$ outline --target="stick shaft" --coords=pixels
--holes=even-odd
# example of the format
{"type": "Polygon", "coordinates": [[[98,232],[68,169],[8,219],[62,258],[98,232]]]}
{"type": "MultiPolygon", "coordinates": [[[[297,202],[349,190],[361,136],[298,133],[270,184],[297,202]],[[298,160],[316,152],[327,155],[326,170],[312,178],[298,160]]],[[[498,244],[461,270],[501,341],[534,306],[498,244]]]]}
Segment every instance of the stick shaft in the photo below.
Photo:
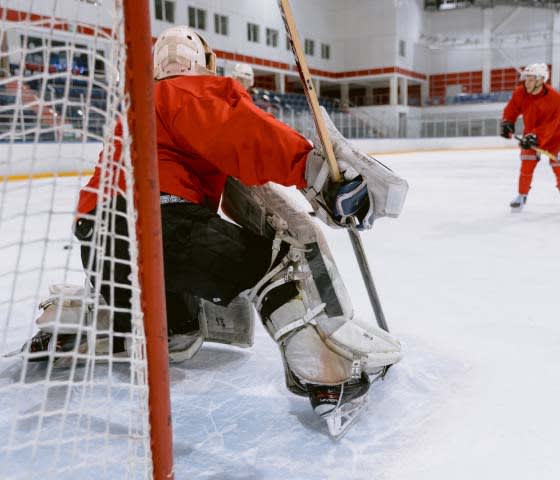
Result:
{"type": "Polygon", "coordinates": [[[349,235],[357,260],[360,270],[368,295],[371,304],[379,327],[388,332],[389,330],[377,291],[373,279],[365,253],[361,239],[356,229],[354,228],[349,229],[349,235]]]}
{"type": "MultiPolygon", "coordinates": [[[[307,64],[296,27],[291,8],[288,0],[278,0],[278,2],[300,77],[316,128],[331,171],[331,179],[336,182],[340,182],[341,177],[337,162],[321,111],[317,96],[307,64]]],[[[378,295],[373,280],[361,239],[355,225],[355,221],[351,219],[351,227],[347,229],[360,270],[376,320],[380,328],[388,332],[388,328],[378,295]]]]}
{"type": "Polygon", "coordinates": [[[292,11],[288,0],[278,0],[280,9],[286,30],[294,55],[297,68],[304,87],[304,91],[309,105],[316,128],[319,137],[331,171],[331,179],[335,182],[339,182],[341,178],[330,138],[327,133],[327,131],[321,111],[317,95],[305,58],[298,32],[297,31],[292,11]]]}

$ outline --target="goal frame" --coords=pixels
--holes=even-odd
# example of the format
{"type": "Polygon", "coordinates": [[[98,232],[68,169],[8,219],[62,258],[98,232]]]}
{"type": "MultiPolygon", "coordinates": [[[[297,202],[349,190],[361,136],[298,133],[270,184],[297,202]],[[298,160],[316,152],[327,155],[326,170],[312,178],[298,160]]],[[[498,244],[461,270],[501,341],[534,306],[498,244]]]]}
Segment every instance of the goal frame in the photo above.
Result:
{"type": "Polygon", "coordinates": [[[155,111],[153,92],[152,53],[152,41],[149,0],[124,0],[126,60],[126,90],[131,101],[127,117],[132,137],[131,149],[132,163],[135,172],[134,195],[137,214],[137,232],[139,259],[139,281],[141,288],[141,307],[143,312],[148,368],[150,439],[154,480],[173,479],[172,429],[169,379],[167,330],[164,283],[161,219],[159,197],[159,177],[157,159],[155,111]]]}

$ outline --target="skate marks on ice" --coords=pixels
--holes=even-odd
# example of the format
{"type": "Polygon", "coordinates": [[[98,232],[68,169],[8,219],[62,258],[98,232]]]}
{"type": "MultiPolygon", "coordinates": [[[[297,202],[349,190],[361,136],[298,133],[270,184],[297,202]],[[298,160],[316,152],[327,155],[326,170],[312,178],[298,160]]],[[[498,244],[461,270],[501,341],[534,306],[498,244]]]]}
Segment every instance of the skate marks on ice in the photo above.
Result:
{"type": "Polygon", "coordinates": [[[134,442],[137,456],[133,467],[118,459],[127,458],[131,439],[141,436],[140,429],[130,425],[131,415],[139,416],[144,414],[140,408],[141,399],[132,406],[130,389],[126,384],[130,376],[130,369],[123,365],[97,365],[94,370],[81,366],[74,369],[54,369],[49,371],[43,362],[29,364],[24,372],[21,360],[12,358],[0,360],[0,427],[0,439],[15,448],[0,453],[0,478],[17,478],[19,464],[32,464],[37,476],[45,480],[76,479],[75,466],[85,463],[92,466],[86,472],[80,470],[80,478],[88,479],[111,478],[123,478],[132,470],[140,479],[148,466],[149,452],[142,450],[142,441],[134,442]],[[112,378],[111,384],[97,382],[95,378],[104,379],[108,376],[112,378]],[[11,384],[13,388],[3,389],[11,384]]]}
{"type": "Polygon", "coordinates": [[[515,210],[509,207],[506,203],[486,212],[484,216],[468,216],[461,214],[458,219],[443,221],[434,226],[429,235],[433,238],[462,238],[467,239],[483,235],[500,237],[504,235],[516,234],[522,232],[527,232],[528,227],[534,228],[536,234],[541,235],[548,230],[552,233],[557,231],[557,224],[560,217],[560,197],[557,205],[550,203],[545,203],[526,205],[521,210],[515,210]]]}
{"type": "Polygon", "coordinates": [[[326,423],[313,412],[308,399],[290,394],[285,387],[280,357],[276,346],[258,326],[254,349],[245,350],[206,344],[193,362],[171,367],[176,473],[179,478],[218,479],[252,479],[277,480],[289,478],[305,480],[324,479],[371,479],[374,472],[382,471],[387,462],[397,462],[407,448],[413,446],[422,427],[449,398],[448,393],[454,391],[454,384],[464,379],[468,368],[452,359],[444,358],[431,346],[419,344],[416,338],[404,342],[405,358],[390,370],[385,380],[374,383],[370,389],[368,407],[342,439],[334,441],[329,435],[326,423]]]}

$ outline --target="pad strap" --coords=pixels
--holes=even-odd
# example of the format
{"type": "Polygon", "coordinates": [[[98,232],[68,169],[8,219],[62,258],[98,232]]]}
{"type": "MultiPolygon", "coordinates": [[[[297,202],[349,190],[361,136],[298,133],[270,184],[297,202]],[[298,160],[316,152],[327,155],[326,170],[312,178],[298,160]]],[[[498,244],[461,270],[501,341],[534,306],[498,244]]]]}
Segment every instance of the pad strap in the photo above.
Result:
{"type": "Polygon", "coordinates": [[[318,196],[322,190],[329,176],[330,172],[329,166],[326,160],[323,160],[321,167],[315,179],[312,179],[312,183],[304,190],[304,194],[307,200],[311,200],[318,196]]]}
{"type": "Polygon", "coordinates": [[[314,320],[319,313],[324,310],[326,303],[319,304],[315,308],[308,310],[305,316],[295,321],[289,323],[283,327],[277,330],[274,335],[274,339],[276,342],[280,342],[281,338],[285,336],[288,333],[292,331],[300,328],[307,324],[317,325],[315,320],[314,320]]]}

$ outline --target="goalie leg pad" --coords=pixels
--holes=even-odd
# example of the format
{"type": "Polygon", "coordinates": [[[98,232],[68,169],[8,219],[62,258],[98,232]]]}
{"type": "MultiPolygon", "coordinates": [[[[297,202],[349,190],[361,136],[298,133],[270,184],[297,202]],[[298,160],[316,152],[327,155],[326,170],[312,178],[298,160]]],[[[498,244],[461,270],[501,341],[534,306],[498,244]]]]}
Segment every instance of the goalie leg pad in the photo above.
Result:
{"type": "Polygon", "coordinates": [[[285,363],[293,374],[304,384],[337,385],[358,377],[364,372],[371,375],[379,373],[384,367],[398,362],[401,357],[400,343],[390,334],[376,327],[370,326],[367,330],[352,321],[336,318],[330,318],[322,312],[315,317],[309,319],[309,311],[301,299],[296,298],[276,309],[265,322],[267,329],[273,338],[281,344],[285,363]]]}
{"type": "Polygon", "coordinates": [[[315,225],[308,215],[301,211],[276,187],[269,185],[250,189],[260,200],[266,211],[267,224],[273,226],[277,238],[290,245],[289,252],[279,259],[252,291],[255,304],[270,335],[280,345],[288,381],[295,376],[300,385],[311,384],[336,385],[360,377],[363,372],[370,374],[378,373],[383,367],[393,364],[401,358],[400,344],[394,337],[375,326],[373,322],[355,318],[350,300],[321,230],[315,225]]]}
{"type": "MultiPolygon", "coordinates": [[[[42,311],[36,322],[39,331],[14,354],[28,357],[30,361],[45,361],[53,357],[53,367],[66,367],[72,364],[74,354],[92,354],[105,356],[109,354],[111,345],[115,346],[111,339],[112,326],[110,311],[101,295],[95,302],[95,297],[80,285],[68,284],[64,283],[49,285],[49,297],[42,301],[39,306],[42,311]]],[[[127,356],[126,352],[118,350],[113,352],[114,356],[127,356]]]]}
{"type": "Polygon", "coordinates": [[[36,324],[39,329],[47,333],[74,334],[79,333],[85,326],[90,325],[95,321],[97,330],[109,331],[110,327],[110,312],[102,296],[95,302],[94,296],[86,294],[85,289],[81,286],[73,284],[54,284],[49,286],[50,296],[41,302],[39,306],[43,311],[36,320],[36,324]],[[93,310],[96,303],[98,304],[97,311],[93,310]]]}

